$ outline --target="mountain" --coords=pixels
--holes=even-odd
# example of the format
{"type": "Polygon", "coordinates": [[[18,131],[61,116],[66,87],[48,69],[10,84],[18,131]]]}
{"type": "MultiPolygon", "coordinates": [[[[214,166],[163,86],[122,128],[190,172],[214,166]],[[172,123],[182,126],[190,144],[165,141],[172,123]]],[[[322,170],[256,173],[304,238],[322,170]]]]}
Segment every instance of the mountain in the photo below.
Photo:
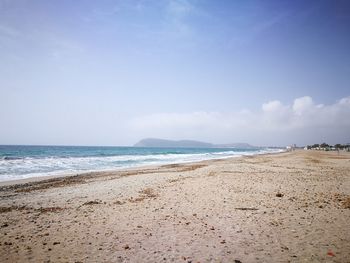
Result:
{"type": "Polygon", "coordinates": [[[246,143],[242,143],[222,144],[213,144],[205,142],[190,140],[177,140],[179,141],[161,139],[153,138],[146,138],[148,139],[143,139],[134,145],[134,147],[162,147],[177,148],[175,147],[182,148],[251,148],[255,147],[251,145],[246,143]]]}

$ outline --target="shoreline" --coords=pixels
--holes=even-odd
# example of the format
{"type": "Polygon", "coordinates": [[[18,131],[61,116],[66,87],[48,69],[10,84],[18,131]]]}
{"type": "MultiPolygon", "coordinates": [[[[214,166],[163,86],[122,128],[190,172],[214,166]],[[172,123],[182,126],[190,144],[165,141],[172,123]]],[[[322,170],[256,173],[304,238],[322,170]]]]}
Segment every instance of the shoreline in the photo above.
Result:
{"type": "Polygon", "coordinates": [[[268,155],[271,154],[278,154],[288,152],[281,148],[279,152],[258,153],[252,154],[245,154],[237,156],[233,156],[217,158],[213,159],[207,159],[196,161],[189,161],[159,164],[153,164],[129,167],[125,168],[121,167],[120,169],[117,168],[105,170],[90,170],[78,172],[73,172],[58,174],[47,175],[28,177],[28,178],[8,180],[0,181],[0,187],[13,185],[20,184],[33,183],[53,179],[70,177],[75,176],[83,176],[86,174],[95,174],[97,175],[101,173],[121,172],[126,171],[144,169],[155,167],[160,167],[164,165],[192,164],[194,164],[209,161],[223,160],[227,159],[236,158],[240,158],[248,156],[268,155]]]}
{"type": "Polygon", "coordinates": [[[277,153],[181,164],[170,164],[146,168],[111,172],[89,173],[81,175],[0,187],[0,256],[3,262],[200,262],[345,262],[350,258],[350,230],[347,225],[350,215],[350,153],[307,151],[277,153]]]}

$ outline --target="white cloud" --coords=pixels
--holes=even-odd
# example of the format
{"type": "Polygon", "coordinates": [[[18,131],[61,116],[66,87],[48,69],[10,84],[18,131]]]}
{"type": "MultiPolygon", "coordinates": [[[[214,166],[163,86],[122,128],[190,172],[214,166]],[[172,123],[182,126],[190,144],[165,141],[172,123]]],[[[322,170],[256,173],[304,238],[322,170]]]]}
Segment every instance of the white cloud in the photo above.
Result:
{"type": "Polygon", "coordinates": [[[302,115],[305,112],[311,109],[314,105],[312,98],[308,96],[304,96],[306,97],[303,97],[295,99],[295,100],[292,107],[294,112],[298,115],[302,115]]]}
{"type": "Polygon", "coordinates": [[[277,100],[273,100],[275,101],[271,101],[267,103],[264,103],[262,106],[263,111],[268,112],[274,112],[282,108],[283,106],[281,102],[277,100]]]}
{"type": "Polygon", "coordinates": [[[271,101],[262,105],[262,110],[255,112],[245,110],[243,111],[227,113],[213,112],[171,113],[161,113],[144,116],[133,119],[130,123],[131,131],[144,137],[157,137],[175,139],[193,139],[204,140],[219,143],[245,141],[260,145],[277,145],[293,143],[304,144],[326,141],[330,143],[343,143],[350,142],[350,97],[343,98],[331,105],[315,105],[311,97],[307,96],[295,99],[291,105],[285,105],[278,101],[271,101]]]}

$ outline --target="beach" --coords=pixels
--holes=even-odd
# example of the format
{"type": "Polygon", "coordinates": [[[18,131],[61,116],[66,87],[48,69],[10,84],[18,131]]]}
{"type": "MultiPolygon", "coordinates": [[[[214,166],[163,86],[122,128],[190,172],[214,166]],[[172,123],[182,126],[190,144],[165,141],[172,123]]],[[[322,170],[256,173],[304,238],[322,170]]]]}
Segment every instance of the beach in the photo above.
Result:
{"type": "Polygon", "coordinates": [[[212,160],[193,163],[173,164],[130,169],[119,171],[95,172],[67,177],[58,177],[40,180],[30,180],[25,183],[2,183],[0,187],[0,262],[218,262],[350,262],[350,152],[298,151],[212,160]]]}

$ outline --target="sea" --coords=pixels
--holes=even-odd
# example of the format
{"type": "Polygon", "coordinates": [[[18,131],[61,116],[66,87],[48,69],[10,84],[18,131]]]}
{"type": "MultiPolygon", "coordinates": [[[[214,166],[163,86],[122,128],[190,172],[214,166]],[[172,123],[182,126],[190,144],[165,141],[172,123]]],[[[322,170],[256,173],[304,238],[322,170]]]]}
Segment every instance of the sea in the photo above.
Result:
{"type": "Polygon", "coordinates": [[[128,147],[72,146],[31,146],[9,145],[0,145],[0,181],[6,181],[36,177],[59,175],[70,175],[93,171],[101,171],[116,170],[141,166],[191,162],[214,159],[226,158],[277,152],[283,151],[282,149],[260,148],[158,148],[128,147]]]}

